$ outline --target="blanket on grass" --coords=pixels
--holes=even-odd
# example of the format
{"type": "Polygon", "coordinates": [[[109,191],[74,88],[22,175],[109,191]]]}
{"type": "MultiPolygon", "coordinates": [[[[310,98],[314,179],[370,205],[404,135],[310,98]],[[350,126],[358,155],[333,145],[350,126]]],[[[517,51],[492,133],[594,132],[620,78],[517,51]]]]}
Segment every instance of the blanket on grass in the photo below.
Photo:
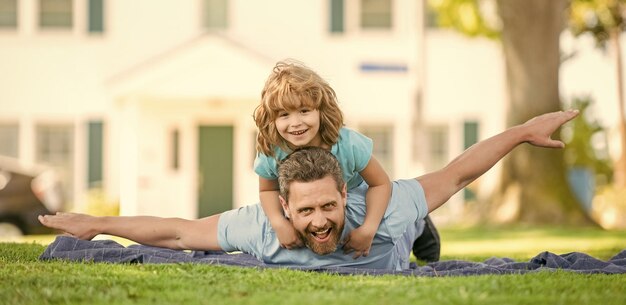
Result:
{"type": "Polygon", "coordinates": [[[292,266],[265,264],[251,255],[243,253],[230,254],[225,252],[199,251],[190,252],[173,250],[142,245],[133,245],[125,247],[114,241],[110,240],[86,241],[67,236],[58,236],[55,241],[48,246],[40,257],[41,261],[57,259],[81,262],[138,263],[193,263],[263,268],[287,268],[295,270],[323,272],[328,273],[348,275],[356,274],[379,275],[391,274],[413,276],[459,276],[489,274],[518,274],[549,270],[563,270],[580,273],[596,273],[611,274],[626,273],[626,249],[620,252],[608,261],[603,261],[583,253],[575,252],[559,255],[548,252],[542,252],[527,262],[517,262],[508,258],[491,258],[483,262],[476,262],[453,260],[430,263],[424,266],[412,265],[410,269],[399,271],[343,267],[314,267],[292,266]]]}

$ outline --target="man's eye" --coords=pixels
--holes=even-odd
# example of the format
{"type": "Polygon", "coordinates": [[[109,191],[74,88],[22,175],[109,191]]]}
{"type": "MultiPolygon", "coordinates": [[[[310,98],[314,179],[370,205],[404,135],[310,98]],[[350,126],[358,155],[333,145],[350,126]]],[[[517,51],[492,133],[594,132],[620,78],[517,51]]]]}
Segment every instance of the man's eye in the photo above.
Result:
{"type": "Polygon", "coordinates": [[[329,203],[327,204],[326,204],[322,207],[327,210],[332,209],[337,205],[334,203],[329,203]]]}

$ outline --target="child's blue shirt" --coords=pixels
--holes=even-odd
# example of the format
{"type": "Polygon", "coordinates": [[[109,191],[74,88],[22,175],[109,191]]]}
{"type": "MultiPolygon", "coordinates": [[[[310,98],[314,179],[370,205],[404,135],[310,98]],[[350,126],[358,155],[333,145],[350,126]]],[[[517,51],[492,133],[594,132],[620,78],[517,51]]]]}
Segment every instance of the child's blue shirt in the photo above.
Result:
{"type": "MultiPolygon", "coordinates": [[[[339,140],[331,148],[331,152],[338,160],[342,170],[344,179],[347,184],[348,191],[358,186],[363,182],[363,178],[359,174],[368,164],[372,154],[373,146],[373,141],[369,138],[353,130],[344,127],[339,130],[339,140]]],[[[275,180],[278,176],[278,162],[286,157],[289,153],[276,146],[274,157],[270,157],[258,152],[254,164],[254,170],[259,176],[269,180],[275,180]]]]}

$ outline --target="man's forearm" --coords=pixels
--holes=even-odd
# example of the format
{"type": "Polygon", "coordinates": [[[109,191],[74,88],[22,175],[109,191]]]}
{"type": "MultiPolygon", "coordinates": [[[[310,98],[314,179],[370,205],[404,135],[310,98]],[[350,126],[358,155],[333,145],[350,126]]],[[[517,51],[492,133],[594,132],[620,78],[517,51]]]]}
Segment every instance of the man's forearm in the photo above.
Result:
{"type": "Polygon", "coordinates": [[[164,218],[148,216],[110,217],[99,217],[94,220],[94,227],[102,234],[107,234],[126,238],[142,244],[173,249],[186,249],[185,245],[185,240],[181,230],[190,225],[190,221],[179,218],[164,218]]]}
{"type": "Polygon", "coordinates": [[[456,191],[460,190],[492,168],[495,164],[520,144],[524,143],[523,130],[520,126],[515,126],[497,135],[477,143],[473,145],[448,164],[445,169],[449,171],[453,176],[451,177],[456,185],[456,191]]]}
{"type": "Polygon", "coordinates": [[[441,170],[417,178],[424,190],[429,211],[433,211],[445,202],[454,194],[483,174],[521,143],[527,142],[535,146],[549,148],[564,148],[563,142],[551,139],[551,135],[562,125],[578,115],[578,110],[569,110],[544,114],[536,117],[521,125],[516,126],[488,139],[477,143],[468,149],[441,170]]]}
{"type": "Polygon", "coordinates": [[[490,169],[501,159],[518,145],[524,142],[523,134],[519,127],[514,127],[497,135],[477,143],[466,150],[441,170],[418,177],[417,179],[424,189],[429,212],[431,212],[450,199],[450,197],[490,169]]]}
{"type": "Polygon", "coordinates": [[[217,240],[217,226],[220,215],[215,215],[197,220],[188,220],[177,218],[163,218],[147,216],[131,216],[127,217],[111,216],[96,217],[88,215],[72,213],[58,213],[54,215],[39,215],[39,221],[46,226],[52,228],[63,231],[77,238],[89,240],[99,234],[107,234],[126,238],[142,244],[173,249],[206,250],[219,250],[220,246],[217,240]]]}

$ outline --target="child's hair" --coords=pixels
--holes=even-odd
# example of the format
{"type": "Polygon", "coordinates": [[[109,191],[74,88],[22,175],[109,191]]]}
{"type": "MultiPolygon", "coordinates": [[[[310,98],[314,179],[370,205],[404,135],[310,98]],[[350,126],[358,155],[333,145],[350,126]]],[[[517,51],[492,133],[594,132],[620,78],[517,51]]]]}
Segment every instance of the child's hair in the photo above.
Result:
{"type": "Polygon", "coordinates": [[[261,103],[256,108],[253,115],[258,131],[256,149],[267,156],[274,156],[274,147],[278,146],[288,152],[290,151],[287,145],[276,129],[275,122],[279,112],[283,110],[292,111],[304,106],[319,110],[320,117],[320,126],[319,131],[322,142],[330,147],[338,141],[339,130],[343,125],[343,115],[338,106],[336,95],[328,83],[312,70],[297,61],[289,60],[277,62],[265,84],[261,97],[261,103]]]}

